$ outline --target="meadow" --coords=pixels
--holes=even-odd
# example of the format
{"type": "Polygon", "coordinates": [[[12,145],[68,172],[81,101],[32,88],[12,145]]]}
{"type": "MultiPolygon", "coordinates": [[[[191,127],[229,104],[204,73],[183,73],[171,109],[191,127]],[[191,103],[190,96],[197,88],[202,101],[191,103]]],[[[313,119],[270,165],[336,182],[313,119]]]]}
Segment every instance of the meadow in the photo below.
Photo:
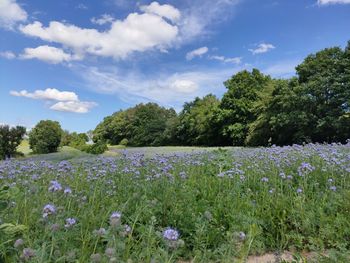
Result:
{"type": "Polygon", "coordinates": [[[0,161],[0,262],[246,262],[250,255],[262,255],[270,252],[278,254],[288,251],[294,255],[295,261],[306,260],[305,252],[318,252],[309,262],[349,262],[350,234],[350,143],[346,144],[313,144],[263,148],[224,148],[140,148],[122,149],[111,147],[107,155],[95,156],[66,147],[61,152],[45,155],[27,155],[22,159],[0,161]]]}

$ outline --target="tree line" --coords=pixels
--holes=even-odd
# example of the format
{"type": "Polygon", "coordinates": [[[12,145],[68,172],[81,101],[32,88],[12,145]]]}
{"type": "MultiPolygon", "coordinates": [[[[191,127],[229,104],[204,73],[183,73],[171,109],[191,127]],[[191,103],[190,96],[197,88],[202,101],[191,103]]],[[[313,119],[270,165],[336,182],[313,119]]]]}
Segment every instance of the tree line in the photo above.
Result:
{"type": "Polygon", "coordinates": [[[276,79],[262,73],[256,69],[250,71],[244,70],[234,75],[224,83],[227,90],[221,99],[211,94],[201,98],[196,98],[191,102],[185,103],[181,112],[177,114],[174,109],[167,109],[154,103],[140,104],[128,109],[119,111],[105,118],[93,131],[93,141],[98,142],[103,141],[112,144],[121,144],[133,146],[188,145],[199,146],[223,146],[227,145],[244,146],[257,146],[301,144],[311,142],[344,142],[350,138],[350,40],[344,50],[339,47],[327,48],[306,57],[302,63],[296,67],[296,76],[288,79],[276,79]]]}
{"type": "MultiPolygon", "coordinates": [[[[344,50],[339,47],[327,48],[306,57],[302,63],[296,67],[296,76],[288,79],[276,79],[262,73],[257,68],[250,71],[244,70],[234,75],[224,83],[227,90],[221,99],[211,94],[184,104],[183,108],[178,115],[174,109],[162,107],[155,103],[140,104],[128,109],[119,111],[103,119],[91,133],[72,133],[63,130],[58,122],[47,120],[40,121],[28,134],[30,147],[34,153],[46,153],[55,152],[61,146],[70,146],[86,152],[97,154],[104,152],[107,148],[107,144],[137,146],[183,145],[194,146],[258,146],[299,144],[313,142],[339,142],[343,143],[350,138],[350,40],[344,50]],[[92,138],[95,144],[86,143],[92,138]]],[[[20,126],[12,127],[5,125],[0,125],[0,160],[20,155],[17,149],[26,133],[26,129],[20,126]]]]}

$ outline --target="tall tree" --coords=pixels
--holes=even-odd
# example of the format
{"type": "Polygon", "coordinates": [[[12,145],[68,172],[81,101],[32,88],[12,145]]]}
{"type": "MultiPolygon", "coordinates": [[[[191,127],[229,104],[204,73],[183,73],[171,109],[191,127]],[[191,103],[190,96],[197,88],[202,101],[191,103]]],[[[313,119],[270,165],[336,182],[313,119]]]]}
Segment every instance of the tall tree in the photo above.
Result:
{"type": "Polygon", "coordinates": [[[232,145],[243,145],[247,136],[248,130],[248,125],[254,121],[257,117],[253,109],[253,104],[258,98],[258,93],[262,91],[268,85],[271,80],[271,78],[262,74],[259,70],[253,68],[252,72],[245,70],[238,73],[224,83],[227,89],[227,91],[222,98],[219,111],[217,116],[218,122],[221,126],[221,133],[226,139],[226,143],[232,145]]]}

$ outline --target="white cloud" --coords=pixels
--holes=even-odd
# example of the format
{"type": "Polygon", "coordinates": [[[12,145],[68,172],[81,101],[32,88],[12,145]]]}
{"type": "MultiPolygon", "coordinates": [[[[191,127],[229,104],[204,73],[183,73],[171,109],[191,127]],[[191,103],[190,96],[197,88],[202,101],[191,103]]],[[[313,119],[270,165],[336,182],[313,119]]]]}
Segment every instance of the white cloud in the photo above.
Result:
{"type": "Polygon", "coordinates": [[[235,11],[235,7],[241,0],[191,0],[185,2],[189,5],[181,10],[181,20],[177,23],[179,27],[179,32],[178,43],[180,44],[190,42],[196,40],[200,37],[206,36],[210,34],[215,33],[210,31],[212,27],[221,22],[231,18],[235,11]]]}
{"type": "Polygon", "coordinates": [[[13,27],[16,23],[25,21],[27,19],[27,15],[26,11],[21,8],[20,5],[17,4],[15,0],[0,0],[0,27],[2,27],[6,29],[12,29],[13,27]]]}
{"type": "Polygon", "coordinates": [[[0,52],[0,57],[2,57],[8,59],[12,59],[16,58],[16,56],[13,52],[9,51],[2,51],[4,52],[0,52]]]}
{"type": "Polygon", "coordinates": [[[80,58],[77,56],[73,56],[69,53],[65,53],[62,49],[50,46],[44,45],[45,46],[41,46],[34,48],[26,48],[24,49],[24,53],[20,55],[20,58],[25,59],[36,59],[44,61],[50,63],[55,64],[64,62],[68,62],[72,60],[76,60],[80,58]]]}
{"type": "Polygon", "coordinates": [[[242,58],[240,57],[227,58],[223,56],[211,56],[208,58],[215,60],[221,61],[225,63],[229,63],[240,64],[242,60],[242,58]]]}
{"type": "Polygon", "coordinates": [[[157,2],[153,2],[149,5],[146,5],[140,6],[140,10],[145,12],[146,13],[154,14],[168,19],[174,22],[178,21],[179,20],[181,15],[179,10],[176,8],[172,6],[167,4],[161,5],[157,2]]]}
{"type": "Polygon", "coordinates": [[[58,111],[68,112],[79,113],[86,113],[90,111],[93,107],[97,106],[97,103],[93,102],[75,101],[61,101],[51,106],[50,109],[58,111]]]}
{"type": "Polygon", "coordinates": [[[271,44],[267,43],[262,43],[258,45],[256,49],[249,49],[249,51],[251,51],[253,55],[257,54],[260,54],[265,53],[275,48],[276,47],[271,44]]]}
{"type": "Polygon", "coordinates": [[[85,4],[81,3],[80,3],[75,7],[78,9],[87,10],[88,8],[85,4]]]}
{"type": "Polygon", "coordinates": [[[53,88],[49,88],[45,90],[36,90],[32,93],[28,92],[27,90],[23,90],[19,92],[15,91],[10,91],[10,95],[16,96],[25,97],[33,99],[49,100],[66,101],[78,101],[78,97],[74,92],[62,91],[53,88]]]}
{"type": "Polygon", "coordinates": [[[44,27],[41,23],[37,21],[31,24],[25,26],[21,26],[20,29],[23,33],[29,36],[37,37],[45,41],[59,43],[66,47],[71,49],[75,52],[82,53],[87,53],[99,56],[109,57],[113,57],[117,59],[125,58],[130,54],[134,52],[142,52],[154,49],[163,50],[172,45],[178,35],[178,27],[165,20],[160,16],[156,14],[145,13],[141,14],[137,13],[131,13],[123,20],[116,20],[112,22],[109,30],[101,31],[94,29],[81,28],[73,25],[55,21],[50,22],[48,27],[44,27]]]}
{"type": "Polygon", "coordinates": [[[192,60],[193,58],[198,56],[200,57],[206,53],[208,52],[208,48],[206,47],[203,47],[199,48],[187,53],[186,55],[186,59],[188,60],[192,60]]]}
{"type": "Polygon", "coordinates": [[[31,93],[25,90],[19,91],[20,92],[14,91],[10,91],[10,94],[14,96],[23,97],[34,99],[54,101],[59,101],[50,106],[50,109],[58,111],[70,112],[79,113],[86,113],[90,111],[94,107],[98,104],[94,102],[80,101],[77,94],[73,92],[64,91],[60,91],[56,89],[49,88],[45,90],[36,90],[31,93]]]}
{"type": "Polygon", "coordinates": [[[197,96],[203,96],[209,93],[214,93],[221,96],[225,91],[225,87],[221,84],[235,73],[242,69],[242,67],[231,67],[227,69],[178,72],[173,74],[159,73],[151,78],[138,72],[131,72],[127,73],[119,68],[110,68],[104,69],[93,67],[77,66],[76,64],[74,71],[85,80],[84,86],[98,93],[107,94],[114,94],[120,99],[130,104],[152,101],[164,106],[180,109],[184,102],[192,100],[197,96]]]}
{"type": "Polygon", "coordinates": [[[169,84],[171,89],[180,93],[193,93],[198,90],[198,84],[193,81],[186,79],[176,79],[176,80],[169,84]]]}
{"type": "Polygon", "coordinates": [[[350,4],[350,0],[319,0],[317,1],[318,5],[324,5],[339,4],[350,4]]]}
{"type": "Polygon", "coordinates": [[[109,23],[112,23],[115,19],[111,15],[107,14],[103,14],[100,18],[95,18],[94,16],[91,20],[91,22],[95,24],[102,25],[109,23]]]}

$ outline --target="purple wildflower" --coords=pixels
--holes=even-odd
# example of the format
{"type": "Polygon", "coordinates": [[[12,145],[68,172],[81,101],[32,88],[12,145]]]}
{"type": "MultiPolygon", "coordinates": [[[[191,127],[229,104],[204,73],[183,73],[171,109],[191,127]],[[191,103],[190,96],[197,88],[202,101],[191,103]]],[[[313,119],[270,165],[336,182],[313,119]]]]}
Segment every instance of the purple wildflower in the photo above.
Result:
{"type": "Polygon", "coordinates": [[[179,237],[179,232],[175,229],[169,227],[169,228],[166,229],[163,233],[163,237],[165,240],[172,241],[177,241],[179,237]]]}
{"type": "Polygon", "coordinates": [[[55,206],[51,204],[48,204],[44,206],[43,211],[43,218],[47,218],[48,216],[56,213],[56,208],[55,206]]]}
{"type": "Polygon", "coordinates": [[[58,181],[54,180],[50,182],[50,185],[48,189],[49,192],[55,192],[60,191],[62,190],[62,186],[61,185],[58,181]]]}
{"type": "Polygon", "coordinates": [[[66,221],[65,227],[68,228],[69,228],[76,224],[76,219],[72,218],[67,218],[66,221]]]}
{"type": "Polygon", "coordinates": [[[260,180],[263,182],[268,182],[270,180],[266,177],[264,177],[260,180]]]}

